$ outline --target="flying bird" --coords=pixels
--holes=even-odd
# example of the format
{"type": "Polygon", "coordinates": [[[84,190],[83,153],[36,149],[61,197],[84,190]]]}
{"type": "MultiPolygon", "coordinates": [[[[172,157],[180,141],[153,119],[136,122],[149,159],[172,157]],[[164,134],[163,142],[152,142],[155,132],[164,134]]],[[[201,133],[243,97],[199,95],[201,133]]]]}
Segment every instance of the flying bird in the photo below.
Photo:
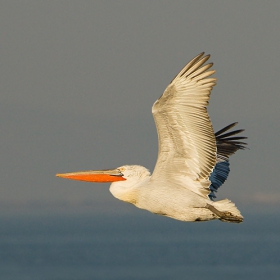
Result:
{"type": "Polygon", "coordinates": [[[153,104],[152,111],[158,134],[158,158],[152,175],[145,167],[137,165],[125,165],[115,169],[103,170],[95,170],[58,174],[56,176],[69,179],[91,182],[111,182],[110,191],[114,197],[148,211],[182,221],[205,221],[218,219],[222,221],[238,223],[243,222],[243,217],[233,202],[227,199],[215,201],[217,189],[227,180],[229,172],[229,157],[237,151],[245,148],[247,143],[239,141],[248,137],[235,136],[245,130],[230,130],[238,123],[233,123],[214,133],[207,109],[211,91],[216,82],[216,78],[210,77],[216,70],[209,70],[214,63],[204,64],[211,57],[202,53],[191,60],[178,74],[171,82],[158,100],[153,104]]]}

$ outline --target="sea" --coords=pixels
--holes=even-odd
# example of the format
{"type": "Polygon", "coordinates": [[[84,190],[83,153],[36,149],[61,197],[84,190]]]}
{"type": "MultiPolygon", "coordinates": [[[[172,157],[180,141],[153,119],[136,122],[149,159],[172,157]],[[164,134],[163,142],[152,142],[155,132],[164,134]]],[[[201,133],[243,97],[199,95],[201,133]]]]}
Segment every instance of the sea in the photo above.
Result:
{"type": "Polygon", "coordinates": [[[252,213],[245,215],[244,223],[234,224],[217,221],[190,223],[186,223],[155,215],[140,210],[135,214],[121,214],[117,213],[97,214],[92,213],[72,214],[27,214],[0,215],[0,280],[88,280],[97,279],[108,280],[117,279],[121,280],[130,279],[205,279],[209,280],[224,279],[230,280],[237,279],[271,279],[280,279],[280,224],[279,213],[252,213]]]}

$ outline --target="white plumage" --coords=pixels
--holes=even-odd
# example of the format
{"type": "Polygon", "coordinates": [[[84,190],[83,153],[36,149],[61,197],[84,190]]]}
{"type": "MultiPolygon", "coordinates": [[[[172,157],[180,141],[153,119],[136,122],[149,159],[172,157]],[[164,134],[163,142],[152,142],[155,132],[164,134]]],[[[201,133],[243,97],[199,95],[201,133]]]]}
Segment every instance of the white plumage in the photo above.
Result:
{"type": "Polygon", "coordinates": [[[154,103],[152,110],[158,133],[158,159],[152,176],[146,168],[136,165],[126,165],[113,170],[92,171],[57,174],[57,176],[64,178],[94,182],[113,182],[110,187],[111,193],[117,198],[154,213],[185,221],[204,221],[216,219],[232,222],[242,222],[243,218],[239,211],[230,200],[213,201],[214,193],[226,179],[229,172],[228,157],[239,149],[243,149],[245,143],[238,141],[247,137],[229,137],[244,131],[239,130],[223,133],[233,127],[236,123],[230,125],[215,134],[206,108],[209,100],[212,88],[216,83],[216,78],[209,78],[215,71],[210,69],[213,63],[203,64],[209,59],[210,55],[205,56],[201,53],[189,62],[172,81],[158,100],[154,103]]]}

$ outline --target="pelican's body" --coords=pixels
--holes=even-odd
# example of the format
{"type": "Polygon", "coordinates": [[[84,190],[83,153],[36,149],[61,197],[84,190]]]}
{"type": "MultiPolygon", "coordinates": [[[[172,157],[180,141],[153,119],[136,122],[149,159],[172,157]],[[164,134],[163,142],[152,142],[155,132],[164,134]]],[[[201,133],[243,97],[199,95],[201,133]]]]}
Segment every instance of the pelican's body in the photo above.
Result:
{"type": "Polygon", "coordinates": [[[212,70],[207,71],[213,64],[203,64],[210,58],[202,53],[189,62],[172,81],[163,94],[154,104],[152,110],[157,128],[159,145],[158,159],[152,176],[146,168],[138,165],[125,165],[113,170],[89,171],[60,174],[56,176],[70,179],[94,182],[113,182],[110,187],[110,191],[116,198],[132,204],[139,208],[147,210],[153,213],[162,215],[182,221],[204,221],[216,219],[232,222],[243,222],[243,216],[231,201],[227,199],[214,202],[214,194],[227,178],[229,171],[229,157],[239,149],[243,149],[245,143],[238,141],[247,137],[229,137],[244,131],[238,130],[224,133],[237,124],[235,122],[214,134],[213,128],[206,109],[212,88],[216,82],[216,78],[208,78],[216,71],[212,70]]]}
{"type": "MultiPolygon", "coordinates": [[[[144,167],[135,165],[136,166],[123,166],[118,169],[122,172],[124,178],[126,178],[126,170],[131,174],[135,173],[134,179],[137,178],[134,184],[131,184],[129,178],[125,181],[113,182],[110,187],[110,191],[112,195],[119,199],[135,205],[136,207],[147,210],[153,213],[167,216],[176,219],[184,221],[207,220],[215,218],[212,212],[205,208],[206,204],[209,203],[209,199],[207,199],[194,193],[184,186],[188,184],[193,184],[193,182],[186,180],[184,182],[176,181],[173,177],[170,181],[168,178],[162,178],[162,180],[158,181],[153,180],[148,170],[144,167]],[[141,178],[137,176],[141,173],[141,178]]],[[[199,183],[197,182],[197,186],[199,187],[199,183]]]]}

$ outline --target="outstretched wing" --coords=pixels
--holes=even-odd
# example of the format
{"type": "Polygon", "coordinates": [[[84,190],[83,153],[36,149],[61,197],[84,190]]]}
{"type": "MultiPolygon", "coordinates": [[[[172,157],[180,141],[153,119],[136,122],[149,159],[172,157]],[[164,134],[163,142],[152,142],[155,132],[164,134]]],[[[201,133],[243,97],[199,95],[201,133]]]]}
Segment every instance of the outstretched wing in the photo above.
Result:
{"type": "Polygon", "coordinates": [[[229,130],[237,124],[236,122],[229,125],[215,133],[216,140],[217,146],[217,162],[210,176],[211,185],[209,187],[211,191],[208,197],[213,200],[216,196],[215,194],[220,186],[224,183],[227,178],[230,171],[229,164],[229,156],[233,154],[238,150],[244,150],[246,143],[239,140],[247,139],[247,137],[241,136],[233,136],[243,132],[243,129],[236,130],[225,133],[223,133],[229,130]]]}
{"type": "Polygon", "coordinates": [[[213,64],[211,63],[204,65],[211,55],[205,55],[201,53],[189,62],[172,81],[166,89],[163,94],[153,105],[152,110],[157,129],[159,146],[158,157],[152,179],[159,179],[163,176],[170,178],[177,178],[181,176],[187,177],[194,181],[198,181],[205,182],[205,188],[194,191],[205,195],[209,193],[209,177],[216,163],[216,141],[211,122],[206,107],[208,104],[212,87],[216,84],[216,78],[207,78],[215,72],[214,70],[208,70],[213,64]]]}

